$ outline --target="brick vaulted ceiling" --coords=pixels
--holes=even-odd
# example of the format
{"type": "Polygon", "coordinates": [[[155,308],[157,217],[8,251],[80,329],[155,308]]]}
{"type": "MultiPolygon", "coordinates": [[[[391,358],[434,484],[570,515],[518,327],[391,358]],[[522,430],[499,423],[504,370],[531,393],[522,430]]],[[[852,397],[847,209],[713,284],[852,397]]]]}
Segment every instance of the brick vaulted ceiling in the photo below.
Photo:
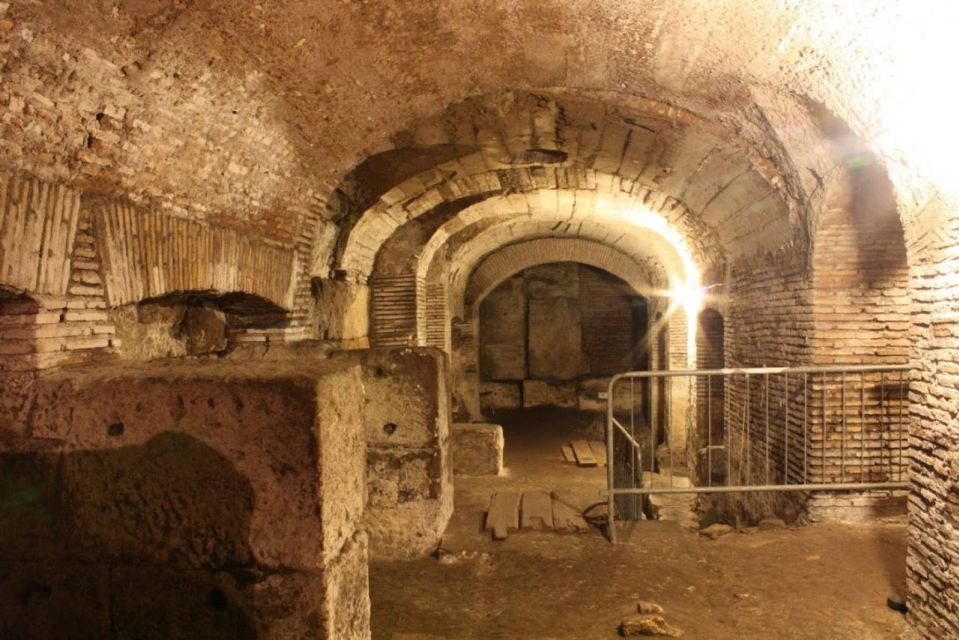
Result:
{"type": "MultiPolygon", "coordinates": [[[[49,0],[10,3],[2,14],[2,149],[11,167],[91,192],[157,204],[184,215],[227,224],[288,243],[322,218],[336,220],[339,238],[318,263],[334,267],[360,217],[398,186],[466,158],[482,158],[485,171],[503,179],[494,192],[523,190],[521,172],[573,170],[614,176],[681,204],[702,236],[717,235],[725,257],[740,255],[757,236],[788,243],[806,234],[825,186],[843,157],[822,127],[822,112],[840,117],[857,136],[868,137],[883,127],[872,86],[884,63],[882,46],[870,47],[865,34],[896,24],[899,2],[868,9],[855,2],[838,10],[826,2],[785,2],[774,12],[759,12],[762,3],[740,2],[566,0],[562,2],[328,1],[49,0]],[[862,55],[844,55],[853,42],[862,55]]],[[[900,200],[916,199],[908,167],[894,166],[891,172],[900,200]]],[[[895,161],[895,149],[876,148],[882,159],[895,161]]]]}

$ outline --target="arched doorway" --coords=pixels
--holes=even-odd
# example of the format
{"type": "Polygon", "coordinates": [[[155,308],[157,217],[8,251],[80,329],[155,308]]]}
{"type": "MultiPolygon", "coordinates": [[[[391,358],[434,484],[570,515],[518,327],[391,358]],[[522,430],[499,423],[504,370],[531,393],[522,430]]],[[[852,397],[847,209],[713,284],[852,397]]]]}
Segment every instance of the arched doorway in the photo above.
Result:
{"type": "MultiPolygon", "coordinates": [[[[533,266],[508,277],[483,298],[478,307],[478,370],[482,411],[486,419],[504,426],[506,465],[512,474],[562,484],[577,464],[564,463],[561,450],[582,439],[603,450],[595,454],[601,467],[604,454],[605,393],[610,376],[625,371],[649,368],[651,360],[649,333],[649,301],[623,280],[599,268],[573,262],[559,262],[533,266]]],[[[626,424],[635,424],[637,432],[648,436],[649,430],[643,428],[652,416],[649,387],[637,384],[630,397],[617,399],[616,406],[626,424]]],[[[606,472],[601,469],[585,469],[573,484],[588,481],[601,487],[606,472]]]]}

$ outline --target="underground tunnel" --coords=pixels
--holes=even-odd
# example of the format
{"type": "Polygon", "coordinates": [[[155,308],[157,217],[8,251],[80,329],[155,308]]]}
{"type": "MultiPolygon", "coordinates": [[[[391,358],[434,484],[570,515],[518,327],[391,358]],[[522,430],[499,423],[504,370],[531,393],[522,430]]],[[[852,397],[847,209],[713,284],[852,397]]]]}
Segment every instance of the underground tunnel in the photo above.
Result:
{"type": "Polygon", "coordinates": [[[959,639],[959,183],[954,163],[956,90],[943,71],[959,54],[952,31],[959,14],[953,3],[657,0],[452,1],[8,0],[0,12],[0,639],[225,638],[365,640],[568,639],[621,637],[959,639]]]}

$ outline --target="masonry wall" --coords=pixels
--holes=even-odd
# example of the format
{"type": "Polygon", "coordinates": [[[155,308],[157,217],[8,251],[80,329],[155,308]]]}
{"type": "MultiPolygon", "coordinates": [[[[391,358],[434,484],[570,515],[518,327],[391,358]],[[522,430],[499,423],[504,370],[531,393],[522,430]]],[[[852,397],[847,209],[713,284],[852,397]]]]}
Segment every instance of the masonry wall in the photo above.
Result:
{"type": "MultiPolygon", "coordinates": [[[[798,244],[733,266],[725,319],[725,367],[798,366],[809,364],[810,352],[807,338],[813,327],[808,259],[805,248],[798,244]]],[[[770,433],[770,482],[781,481],[785,460],[784,432],[785,414],[785,393],[781,387],[769,386],[768,393],[763,379],[734,376],[726,380],[724,417],[727,449],[729,456],[728,476],[732,484],[766,484],[766,425],[767,406],[771,408],[770,423],[780,426],[770,433]]],[[[719,496],[705,501],[730,518],[737,516],[753,520],[775,514],[796,518],[802,509],[802,499],[794,495],[777,496],[772,494],[730,494],[735,497],[719,496]]]]}
{"type": "Polygon", "coordinates": [[[86,196],[64,186],[16,174],[0,173],[0,288],[8,301],[0,309],[5,319],[0,324],[0,372],[39,369],[100,356],[125,356],[121,337],[117,334],[116,309],[134,307],[144,300],[163,301],[164,296],[199,295],[224,311],[228,346],[246,342],[265,344],[309,337],[310,322],[296,312],[299,263],[295,249],[276,242],[252,238],[231,229],[175,217],[168,214],[86,196]],[[9,303],[10,296],[27,295],[32,301],[25,306],[9,303]],[[228,301],[214,298],[235,295],[228,301]]]}
{"type": "MultiPolygon", "coordinates": [[[[812,304],[815,323],[810,339],[813,365],[899,365],[908,363],[910,324],[913,314],[905,240],[892,189],[880,164],[868,163],[850,170],[847,182],[835,189],[820,218],[813,251],[812,304]]],[[[882,482],[907,480],[908,375],[893,374],[835,375],[813,380],[811,393],[813,418],[809,441],[810,473],[817,482],[882,482]]],[[[895,508],[895,496],[886,491],[864,494],[819,494],[807,505],[813,518],[868,518],[895,508]]],[[[791,471],[794,478],[799,476],[798,466],[791,471]]]]}
{"type": "Polygon", "coordinates": [[[959,526],[959,376],[959,219],[959,205],[955,202],[937,198],[932,200],[907,229],[911,272],[911,290],[915,313],[910,335],[912,346],[910,362],[913,376],[910,388],[910,457],[909,529],[907,562],[910,620],[929,637],[959,637],[959,577],[956,573],[959,557],[955,533],[959,526]]]}
{"type": "Polygon", "coordinates": [[[503,282],[484,299],[479,311],[481,389],[502,406],[513,403],[517,405],[554,404],[584,407],[584,394],[595,396],[597,391],[584,389],[585,380],[631,370],[640,364],[648,366],[648,354],[644,357],[641,344],[646,323],[645,306],[631,288],[616,278],[591,267],[570,263],[558,263],[530,268],[503,282]]]}

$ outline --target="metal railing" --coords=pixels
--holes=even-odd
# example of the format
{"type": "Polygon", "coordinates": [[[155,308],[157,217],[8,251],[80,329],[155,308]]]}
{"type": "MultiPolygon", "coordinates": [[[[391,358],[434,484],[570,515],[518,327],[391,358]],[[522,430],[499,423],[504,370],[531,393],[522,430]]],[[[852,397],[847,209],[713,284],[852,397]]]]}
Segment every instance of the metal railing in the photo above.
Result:
{"type": "Polygon", "coordinates": [[[796,492],[906,489],[904,452],[907,446],[908,388],[908,365],[786,367],[628,372],[615,375],[607,388],[608,531],[611,542],[616,542],[616,504],[632,496],[644,501],[649,494],[761,492],[788,491],[796,492]],[[672,392],[673,381],[685,380],[678,404],[672,392]],[[653,409],[654,397],[664,406],[653,409]],[[628,397],[628,413],[620,404],[628,397]],[[689,481],[674,482],[682,474],[689,481]],[[635,397],[638,381],[641,397],[635,397]],[[656,387],[665,383],[665,393],[656,387]]]}

